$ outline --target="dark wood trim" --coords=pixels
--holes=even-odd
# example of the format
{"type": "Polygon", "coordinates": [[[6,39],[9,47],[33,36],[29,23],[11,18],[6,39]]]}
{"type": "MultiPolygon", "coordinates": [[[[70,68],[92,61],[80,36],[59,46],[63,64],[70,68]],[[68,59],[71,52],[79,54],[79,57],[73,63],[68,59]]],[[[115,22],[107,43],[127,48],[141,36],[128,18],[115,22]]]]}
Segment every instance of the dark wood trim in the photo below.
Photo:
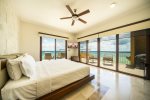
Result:
{"type": "Polygon", "coordinates": [[[98,66],[100,66],[100,38],[97,38],[97,54],[98,60],[97,63],[98,61],[98,66]]]}
{"type": "Polygon", "coordinates": [[[89,40],[86,40],[86,63],[88,63],[88,44],[89,40]]]}
{"type": "Polygon", "coordinates": [[[6,65],[7,59],[3,58],[4,59],[0,59],[0,66],[1,66],[0,70],[2,70],[6,68],[7,66],[6,65]]]}
{"type": "MultiPolygon", "coordinates": [[[[93,64],[87,64],[87,65],[91,65],[91,66],[99,67],[97,65],[93,65],[93,64]]],[[[86,63],[85,63],[86,64],[86,63]]]]}
{"type": "Polygon", "coordinates": [[[39,98],[38,100],[59,100],[64,96],[67,94],[68,94],[73,91],[77,89],[86,84],[95,78],[95,76],[94,75],[90,75],[88,76],[87,76],[84,78],[75,82],[64,87],[55,91],[44,96],[39,98]]]}
{"type": "Polygon", "coordinates": [[[116,71],[118,71],[119,58],[119,34],[117,34],[116,37],[116,71]]]}
{"type": "Polygon", "coordinates": [[[42,59],[42,37],[40,35],[40,62],[42,59]]]}
{"type": "Polygon", "coordinates": [[[56,38],[55,40],[55,57],[54,57],[56,60],[56,44],[57,46],[56,42],[56,38]]]}
{"type": "Polygon", "coordinates": [[[98,32],[88,35],[77,38],[78,39],[84,38],[87,37],[98,34],[110,31],[118,29],[129,26],[141,23],[148,21],[150,21],[150,18],[149,18],[135,22],[124,25],[113,28],[102,31],[98,32]]]}
{"type": "Polygon", "coordinates": [[[146,74],[146,77],[145,78],[149,80],[150,80],[150,29],[147,29],[146,32],[147,33],[146,36],[146,55],[147,53],[146,58],[147,61],[145,62],[147,63],[146,68],[146,72],[145,70],[146,74]]]}
{"type": "Polygon", "coordinates": [[[52,34],[40,32],[38,33],[42,35],[47,35],[57,37],[69,39],[68,37],[61,36],[52,34]]]}
{"type": "Polygon", "coordinates": [[[103,67],[100,66],[100,68],[112,71],[117,72],[116,70],[111,69],[103,67]]]}
{"type": "Polygon", "coordinates": [[[78,50],[79,62],[81,61],[80,58],[80,42],[78,42],[78,50]]]}
{"type": "Polygon", "coordinates": [[[65,40],[65,57],[67,60],[67,40],[65,40]]]}

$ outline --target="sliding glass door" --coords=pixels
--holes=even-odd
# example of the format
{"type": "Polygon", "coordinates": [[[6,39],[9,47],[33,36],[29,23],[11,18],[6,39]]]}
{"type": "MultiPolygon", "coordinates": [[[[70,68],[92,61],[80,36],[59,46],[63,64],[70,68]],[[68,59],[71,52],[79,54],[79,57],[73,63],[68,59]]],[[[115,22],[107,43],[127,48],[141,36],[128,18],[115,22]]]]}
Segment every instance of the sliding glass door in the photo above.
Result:
{"type": "Polygon", "coordinates": [[[84,63],[86,63],[86,62],[87,58],[86,60],[87,55],[86,50],[87,46],[86,48],[86,41],[82,41],[84,42],[80,42],[80,61],[84,63]]]}
{"type": "Polygon", "coordinates": [[[93,40],[89,40],[88,43],[88,64],[95,65],[97,66],[98,65],[97,61],[98,62],[97,47],[97,39],[91,39],[93,40]]]}
{"type": "Polygon", "coordinates": [[[48,59],[48,57],[52,59],[55,59],[55,39],[46,37],[42,37],[42,60],[47,59],[48,59]]]}
{"type": "Polygon", "coordinates": [[[41,37],[41,41],[42,39],[41,44],[41,60],[47,59],[45,60],[55,59],[59,59],[66,58],[66,42],[65,44],[66,40],[61,39],[57,39],[46,37],[41,37]]]}
{"type": "Polygon", "coordinates": [[[66,53],[65,55],[66,51],[65,53],[66,50],[65,49],[66,46],[65,45],[65,40],[61,39],[56,39],[56,59],[60,59],[65,58],[66,53]]]}
{"type": "Polygon", "coordinates": [[[88,40],[81,42],[80,43],[79,53],[80,55],[80,61],[91,65],[95,65],[99,67],[102,67],[107,69],[116,70],[116,71],[134,75],[137,76],[144,77],[145,73],[146,75],[145,67],[147,63],[148,61],[149,63],[149,34],[147,30],[150,30],[148,29],[144,30],[140,30],[131,32],[128,32],[120,34],[107,36],[96,39],[88,40]]]}
{"type": "Polygon", "coordinates": [[[119,35],[119,71],[120,71],[136,75],[140,76],[144,76],[144,63],[146,60],[146,36],[144,36],[144,34],[141,35],[129,33],[124,33],[119,35]]]}
{"type": "Polygon", "coordinates": [[[113,36],[109,36],[100,38],[100,67],[103,67],[109,69],[116,70],[116,35],[111,35],[113,36]]]}

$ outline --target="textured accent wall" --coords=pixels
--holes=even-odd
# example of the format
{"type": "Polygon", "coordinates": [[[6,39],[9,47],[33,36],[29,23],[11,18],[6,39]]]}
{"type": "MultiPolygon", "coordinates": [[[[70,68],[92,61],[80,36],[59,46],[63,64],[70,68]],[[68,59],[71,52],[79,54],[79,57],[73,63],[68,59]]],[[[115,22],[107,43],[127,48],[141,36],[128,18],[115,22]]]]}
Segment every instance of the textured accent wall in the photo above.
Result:
{"type": "Polygon", "coordinates": [[[14,10],[14,7],[12,2],[14,1],[12,0],[0,0],[0,55],[3,54],[7,54],[19,52],[19,21],[16,14],[14,10]]]}

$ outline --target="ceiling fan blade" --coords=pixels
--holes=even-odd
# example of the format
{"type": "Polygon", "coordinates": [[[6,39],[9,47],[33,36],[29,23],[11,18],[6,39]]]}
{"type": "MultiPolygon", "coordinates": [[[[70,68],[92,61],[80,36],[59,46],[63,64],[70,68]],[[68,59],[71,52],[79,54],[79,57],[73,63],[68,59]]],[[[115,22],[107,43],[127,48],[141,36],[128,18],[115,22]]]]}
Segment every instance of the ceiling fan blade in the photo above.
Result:
{"type": "Polygon", "coordinates": [[[80,18],[78,20],[85,24],[87,23],[87,22],[80,18]]]}
{"type": "Polygon", "coordinates": [[[73,11],[72,10],[69,5],[66,5],[67,8],[72,15],[74,15],[73,11]]]}
{"type": "Polygon", "coordinates": [[[75,22],[75,20],[73,20],[71,25],[73,26],[75,22]]]}
{"type": "Polygon", "coordinates": [[[61,17],[63,18],[59,18],[62,19],[69,19],[73,17],[61,17]]]}
{"type": "Polygon", "coordinates": [[[78,14],[78,16],[81,16],[85,14],[90,13],[90,10],[88,9],[78,14]]]}

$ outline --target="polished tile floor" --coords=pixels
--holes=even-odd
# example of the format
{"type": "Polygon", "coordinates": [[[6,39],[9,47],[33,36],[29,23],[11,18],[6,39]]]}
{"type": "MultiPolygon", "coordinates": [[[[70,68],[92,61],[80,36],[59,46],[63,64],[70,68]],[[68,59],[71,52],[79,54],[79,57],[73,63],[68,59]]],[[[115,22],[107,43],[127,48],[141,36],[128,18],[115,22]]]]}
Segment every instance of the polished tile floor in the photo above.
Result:
{"type": "Polygon", "coordinates": [[[149,81],[139,78],[127,75],[115,72],[103,69],[91,66],[91,73],[95,75],[95,79],[89,83],[85,85],[73,92],[69,94],[65,97],[64,96],[63,100],[150,100],[150,81],[149,81]]]}

